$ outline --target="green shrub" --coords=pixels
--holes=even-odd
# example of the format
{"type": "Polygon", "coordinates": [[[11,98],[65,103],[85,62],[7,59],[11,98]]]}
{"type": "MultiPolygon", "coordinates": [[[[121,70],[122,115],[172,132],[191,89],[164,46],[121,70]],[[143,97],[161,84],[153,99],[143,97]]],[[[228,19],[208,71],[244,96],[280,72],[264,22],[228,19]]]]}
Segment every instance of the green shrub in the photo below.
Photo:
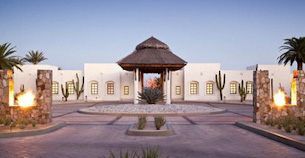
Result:
{"type": "Polygon", "coordinates": [[[109,158],[116,158],[116,155],[119,155],[118,158],[159,158],[160,156],[160,152],[159,147],[155,148],[152,148],[148,146],[145,148],[142,147],[142,151],[139,155],[137,151],[130,152],[126,151],[124,154],[121,149],[119,153],[120,154],[115,154],[114,152],[110,150],[110,153],[109,158]]]}
{"type": "Polygon", "coordinates": [[[161,130],[160,129],[166,122],[164,118],[165,117],[160,116],[156,116],[155,118],[154,116],[154,123],[157,130],[161,130]]]}
{"type": "Polygon", "coordinates": [[[303,120],[298,120],[298,122],[296,124],[296,131],[298,135],[304,135],[305,133],[305,121],[303,120]]]}
{"type": "Polygon", "coordinates": [[[37,123],[34,119],[31,123],[32,127],[36,127],[37,123]]]}
{"type": "Polygon", "coordinates": [[[138,120],[137,129],[142,130],[145,128],[147,122],[147,118],[146,115],[140,115],[139,117],[138,115],[138,120]]]}
{"type": "Polygon", "coordinates": [[[289,133],[291,132],[291,125],[292,121],[291,117],[285,117],[284,121],[283,126],[286,132],[289,133]]]}
{"type": "Polygon", "coordinates": [[[142,101],[144,101],[149,104],[154,104],[158,102],[158,101],[162,101],[164,100],[164,96],[165,96],[163,92],[157,88],[145,88],[143,93],[138,92],[139,96],[139,100],[142,101]]]}
{"type": "Polygon", "coordinates": [[[142,158],[158,158],[159,156],[159,147],[155,148],[151,148],[147,146],[145,150],[142,146],[142,158]]]}
{"type": "Polygon", "coordinates": [[[4,122],[5,127],[6,126],[9,126],[11,124],[12,120],[11,118],[6,118],[4,122]]]}
{"type": "Polygon", "coordinates": [[[0,125],[3,124],[4,124],[5,120],[5,118],[1,117],[0,118],[0,125]]]}

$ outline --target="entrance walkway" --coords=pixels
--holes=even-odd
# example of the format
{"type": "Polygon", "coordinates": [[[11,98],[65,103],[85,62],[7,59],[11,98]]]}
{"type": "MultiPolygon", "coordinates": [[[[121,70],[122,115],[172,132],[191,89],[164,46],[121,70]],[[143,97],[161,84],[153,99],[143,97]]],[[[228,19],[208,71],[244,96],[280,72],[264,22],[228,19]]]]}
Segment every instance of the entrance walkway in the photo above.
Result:
{"type": "MultiPolygon", "coordinates": [[[[304,157],[305,153],[301,151],[263,137],[239,128],[234,125],[235,121],[247,120],[251,120],[252,110],[252,106],[225,104],[200,104],[206,106],[214,106],[227,109],[226,113],[214,115],[178,117],[168,117],[167,119],[172,126],[176,134],[168,137],[143,137],[129,136],[125,135],[126,130],[132,122],[136,122],[137,117],[127,117],[100,115],[88,115],[77,113],[77,109],[94,105],[94,103],[86,104],[64,105],[57,105],[53,107],[54,117],[54,121],[66,121],[69,125],[52,133],[38,136],[4,139],[0,139],[0,153],[1,157],[42,157],[46,158],[51,157],[101,157],[109,155],[109,149],[117,152],[121,149],[130,149],[128,150],[139,149],[144,145],[159,146],[162,150],[162,155],[178,158],[230,157],[234,158],[255,157],[274,157],[281,158],[292,157],[299,158],[304,157]]],[[[108,103],[98,103],[102,105],[108,103]]]]}

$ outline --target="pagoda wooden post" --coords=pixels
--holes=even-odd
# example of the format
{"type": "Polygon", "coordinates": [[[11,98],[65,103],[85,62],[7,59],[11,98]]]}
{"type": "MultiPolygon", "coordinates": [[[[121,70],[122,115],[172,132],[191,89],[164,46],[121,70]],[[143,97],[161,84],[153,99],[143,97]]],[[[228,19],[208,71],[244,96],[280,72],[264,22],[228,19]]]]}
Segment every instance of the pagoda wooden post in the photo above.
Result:
{"type": "Polygon", "coordinates": [[[170,89],[171,85],[171,75],[170,77],[171,72],[167,67],[166,69],[166,104],[171,104],[171,87],[170,89]]]}
{"type": "Polygon", "coordinates": [[[138,98],[138,91],[139,87],[138,89],[139,83],[139,68],[137,68],[135,69],[134,82],[134,104],[138,104],[139,103],[138,98]]]}

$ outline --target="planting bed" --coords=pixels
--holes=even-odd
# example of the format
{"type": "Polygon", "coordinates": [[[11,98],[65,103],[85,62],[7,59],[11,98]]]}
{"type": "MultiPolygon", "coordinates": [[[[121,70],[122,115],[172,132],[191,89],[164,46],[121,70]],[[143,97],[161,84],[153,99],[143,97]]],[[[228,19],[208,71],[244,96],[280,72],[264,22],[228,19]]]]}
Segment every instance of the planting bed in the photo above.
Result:
{"type": "Polygon", "coordinates": [[[79,111],[80,113],[91,114],[103,114],[124,115],[132,115],[136,116],[139,115],[171,115],[190,115],[201,114],[199,115],[208,114],[214,114],[226,112],[226,110],[217,108],[202,106],[198,105],[184,104],[134,104],[114,104],[112,105],[98,105],[93,107],[81,109],[79,111]]]}
{"type": "Polygon", "coordinates": [[[170,125],[167,123],[163,126],[162,126],[160,130],[156,130],[154,123],[155,122],[147,122],[147,123],[144,129],[142,130],[137,129],[137,123],[132,124],[127,131],[127,135],[140,136],[169,136],[173,134],[173,131],[170,125]]]}

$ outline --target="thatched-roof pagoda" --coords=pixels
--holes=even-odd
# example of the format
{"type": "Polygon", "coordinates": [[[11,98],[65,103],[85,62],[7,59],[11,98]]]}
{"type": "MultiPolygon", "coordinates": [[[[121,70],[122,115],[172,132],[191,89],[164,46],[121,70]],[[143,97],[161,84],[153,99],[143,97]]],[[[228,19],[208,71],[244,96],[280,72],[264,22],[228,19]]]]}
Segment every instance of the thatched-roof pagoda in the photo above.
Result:
{"type": "Polygon", "coordinates": [[[124,58],[117,62],[123,69],[129,71],[134,71],[137,67],[141,72],[148,73],[159,73],[164,72],[166,68],[167,68],[172,71],[178,70],[185,66],[187,62],[171,52],[168,46],[168,45],[153,37],[150,37],[150,38],[146,40],[138,45],[136,47],[135,51],[130,54],[124,58]]]}

